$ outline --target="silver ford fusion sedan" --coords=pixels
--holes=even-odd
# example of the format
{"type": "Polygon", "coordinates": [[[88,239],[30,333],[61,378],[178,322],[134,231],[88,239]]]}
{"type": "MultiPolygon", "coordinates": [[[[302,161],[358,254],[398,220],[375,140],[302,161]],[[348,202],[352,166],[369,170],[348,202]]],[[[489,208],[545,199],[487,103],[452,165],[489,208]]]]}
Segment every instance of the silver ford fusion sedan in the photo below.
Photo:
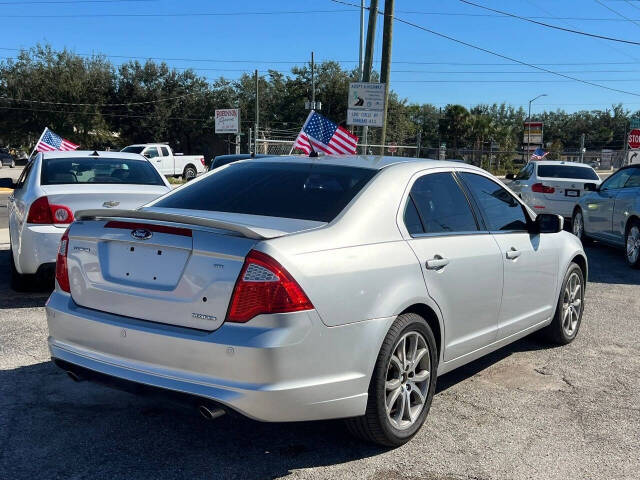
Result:
{"type": "Polygon", "coordinates": [[[47,303],[50,350],[54,361],[76,379],[84,378],[188,394],[197,400],[202,414],[211,418],[233,411],[257,420],[277,422],[345,418],[351,431],[364,439],[393,447],[408,441],[425,421],[435,390],[437,377],[539,329],[554,343],[567,344],[577,336],[583,310],[588,263],[579,239],[563,230],[561,217],[534,213],[497,180],[481,169],[461,164],[430,160],[361,156],[289,157],[241,161],[219,168],[135,211],[95,210],[80,212],[62,239],[57,261],[56,288],[47,303]]]}

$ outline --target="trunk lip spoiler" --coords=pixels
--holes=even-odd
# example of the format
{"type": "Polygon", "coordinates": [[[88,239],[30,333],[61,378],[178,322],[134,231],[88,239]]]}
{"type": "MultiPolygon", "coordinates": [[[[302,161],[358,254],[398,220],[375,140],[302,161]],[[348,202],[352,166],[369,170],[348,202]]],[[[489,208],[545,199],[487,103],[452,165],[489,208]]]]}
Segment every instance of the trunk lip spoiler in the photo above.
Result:
{"type": "Polygon", "coordinates": [[[230,222],[180,214],[175,214],[160,212],[137,210],[95,209],[87,209],[75,212],[75,220],[77,221],[113,218],[128,219],[136,219],[167,222],[226,230],[239,234],[247,238],[259,240],[270,238],[260,233],[257,228],[230,222]]]}

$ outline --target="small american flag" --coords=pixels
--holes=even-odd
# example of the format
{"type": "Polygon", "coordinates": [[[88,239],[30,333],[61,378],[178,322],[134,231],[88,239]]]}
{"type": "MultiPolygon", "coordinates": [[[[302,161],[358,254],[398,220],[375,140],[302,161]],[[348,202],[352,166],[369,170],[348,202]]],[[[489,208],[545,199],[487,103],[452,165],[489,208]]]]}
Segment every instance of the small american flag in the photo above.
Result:
{"type": "Polygon", "coordinates": [[[531,160],[540,160],[544,159],[549,152],[544,152],[544,150],[540,147],[536,148],[536,149],[531,156],[531,160]]]}
{"type": "Polygon", "coordinates": [[[36,146],[36,150],[40,152],[55,151],[57,150],[62,151],[70,151],[78,149],[79,145],[74,144],[68,140],[64,139],[47,128],[46,127],[44,132],[36,146]]]}
{"type": "Polygon", "coordinates": [[[326,154],[355,154],[357,145],[358,137],[352,134],[344,128],[339,126],[318,113],[311,111],[306,121],[293,146],[294,149],[299,149],[310,155],[312,150],[322,152],[326,154]]]}

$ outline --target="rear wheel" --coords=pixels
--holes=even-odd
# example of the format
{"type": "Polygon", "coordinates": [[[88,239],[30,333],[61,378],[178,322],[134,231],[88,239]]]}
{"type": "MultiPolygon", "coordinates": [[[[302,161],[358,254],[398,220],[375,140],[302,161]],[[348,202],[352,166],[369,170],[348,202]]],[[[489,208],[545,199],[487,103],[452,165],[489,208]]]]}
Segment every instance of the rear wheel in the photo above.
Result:
{"type": "Polygon", "coordinates": [[[584,226],[584,218],[582,210],[580,208],[576,208],[573,215],[572,220],[572,232],[575,236],[579,238],[583,244],[590,244],[590,238],[586,236],[584,226]]]}
{"type": "Polygon", "coordinates": [[[424,319],[417,314],[409,313],[398,316],[387,334],[380,350],[370,384],[365,416],[348,419],[347,426],[351,433],[365,440],[385,446],[396,447],[408,442],[417,432],[425,421],[435,392],[438,358],[435,340],[432,330],[424,319]]]}
{"type": "Polygon", "coordinates": [[[584,296],[585,286],[584,275],[580,266],[575,263],[571,263],[568,269],[563,282],[558,301],[555,315],[550,325],[541,331],[544,338],[553,343],[560,345],[568,344],[574,340],[578,332],[580,326],[584,308],[584,296]]]}
{"type": "Polygon", "coordinates": [[[188,181],[192,180],[192,179],[196,178],[197,174],[197,170],[193,166],[189,165],[185,167],[183,174],[183,180],[188,181]]]}
{"type": "Polygon", "coordinates": [[[626,257],[627,263],[633,268],[640,268],[640,221],[636,220],[631,220],[627,228],[626,235],[625,234],[626,257]]]}

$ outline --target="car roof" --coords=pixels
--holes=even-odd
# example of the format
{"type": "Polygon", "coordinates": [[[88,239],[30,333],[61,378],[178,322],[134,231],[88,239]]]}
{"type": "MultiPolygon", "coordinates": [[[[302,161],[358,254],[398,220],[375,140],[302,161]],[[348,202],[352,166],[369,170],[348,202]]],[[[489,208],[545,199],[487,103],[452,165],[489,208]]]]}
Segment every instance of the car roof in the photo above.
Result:
{"type": "Polygon", "coordinates": [[[535,163],[538,165],[563,165],[583,167],[592,169],[592,168],[589,164],[577,162],[561,161],[548,160],[544,161],[533,161],[530,163],[535,163]]]}
{"type": "Polygon", "coordinates": [[[79,159],[84,158],[86,159],[91,158],[106,158],[115,159],[113,158],[147,161],[147,159],[139,154],[133,153],[113,151],[77,150],[73,151],[58,151],[42,152],[43,159],[58,158],[75,158],[79,159]],[[97,152],[98,156],[93,155],[97,152]]]}
{"type": "MultiPolygon", "coordinates": [[[[322,155],[315,157],[296,155],[263,158],[259,161],[263,162],[284,163],[298,163],[321,164],[356,167],[377,170],[381,170],[392,166],[399,165],[414,166],[416,170],[427,168],[444,167],[457,168],[461,167],[461,163],[457,161],[452,161],[418,158],[390,156],[360,155],[322,155]]],[[[475,167],[465,163],[464,166],[482,171],[479,167],[475,167]]]]}

